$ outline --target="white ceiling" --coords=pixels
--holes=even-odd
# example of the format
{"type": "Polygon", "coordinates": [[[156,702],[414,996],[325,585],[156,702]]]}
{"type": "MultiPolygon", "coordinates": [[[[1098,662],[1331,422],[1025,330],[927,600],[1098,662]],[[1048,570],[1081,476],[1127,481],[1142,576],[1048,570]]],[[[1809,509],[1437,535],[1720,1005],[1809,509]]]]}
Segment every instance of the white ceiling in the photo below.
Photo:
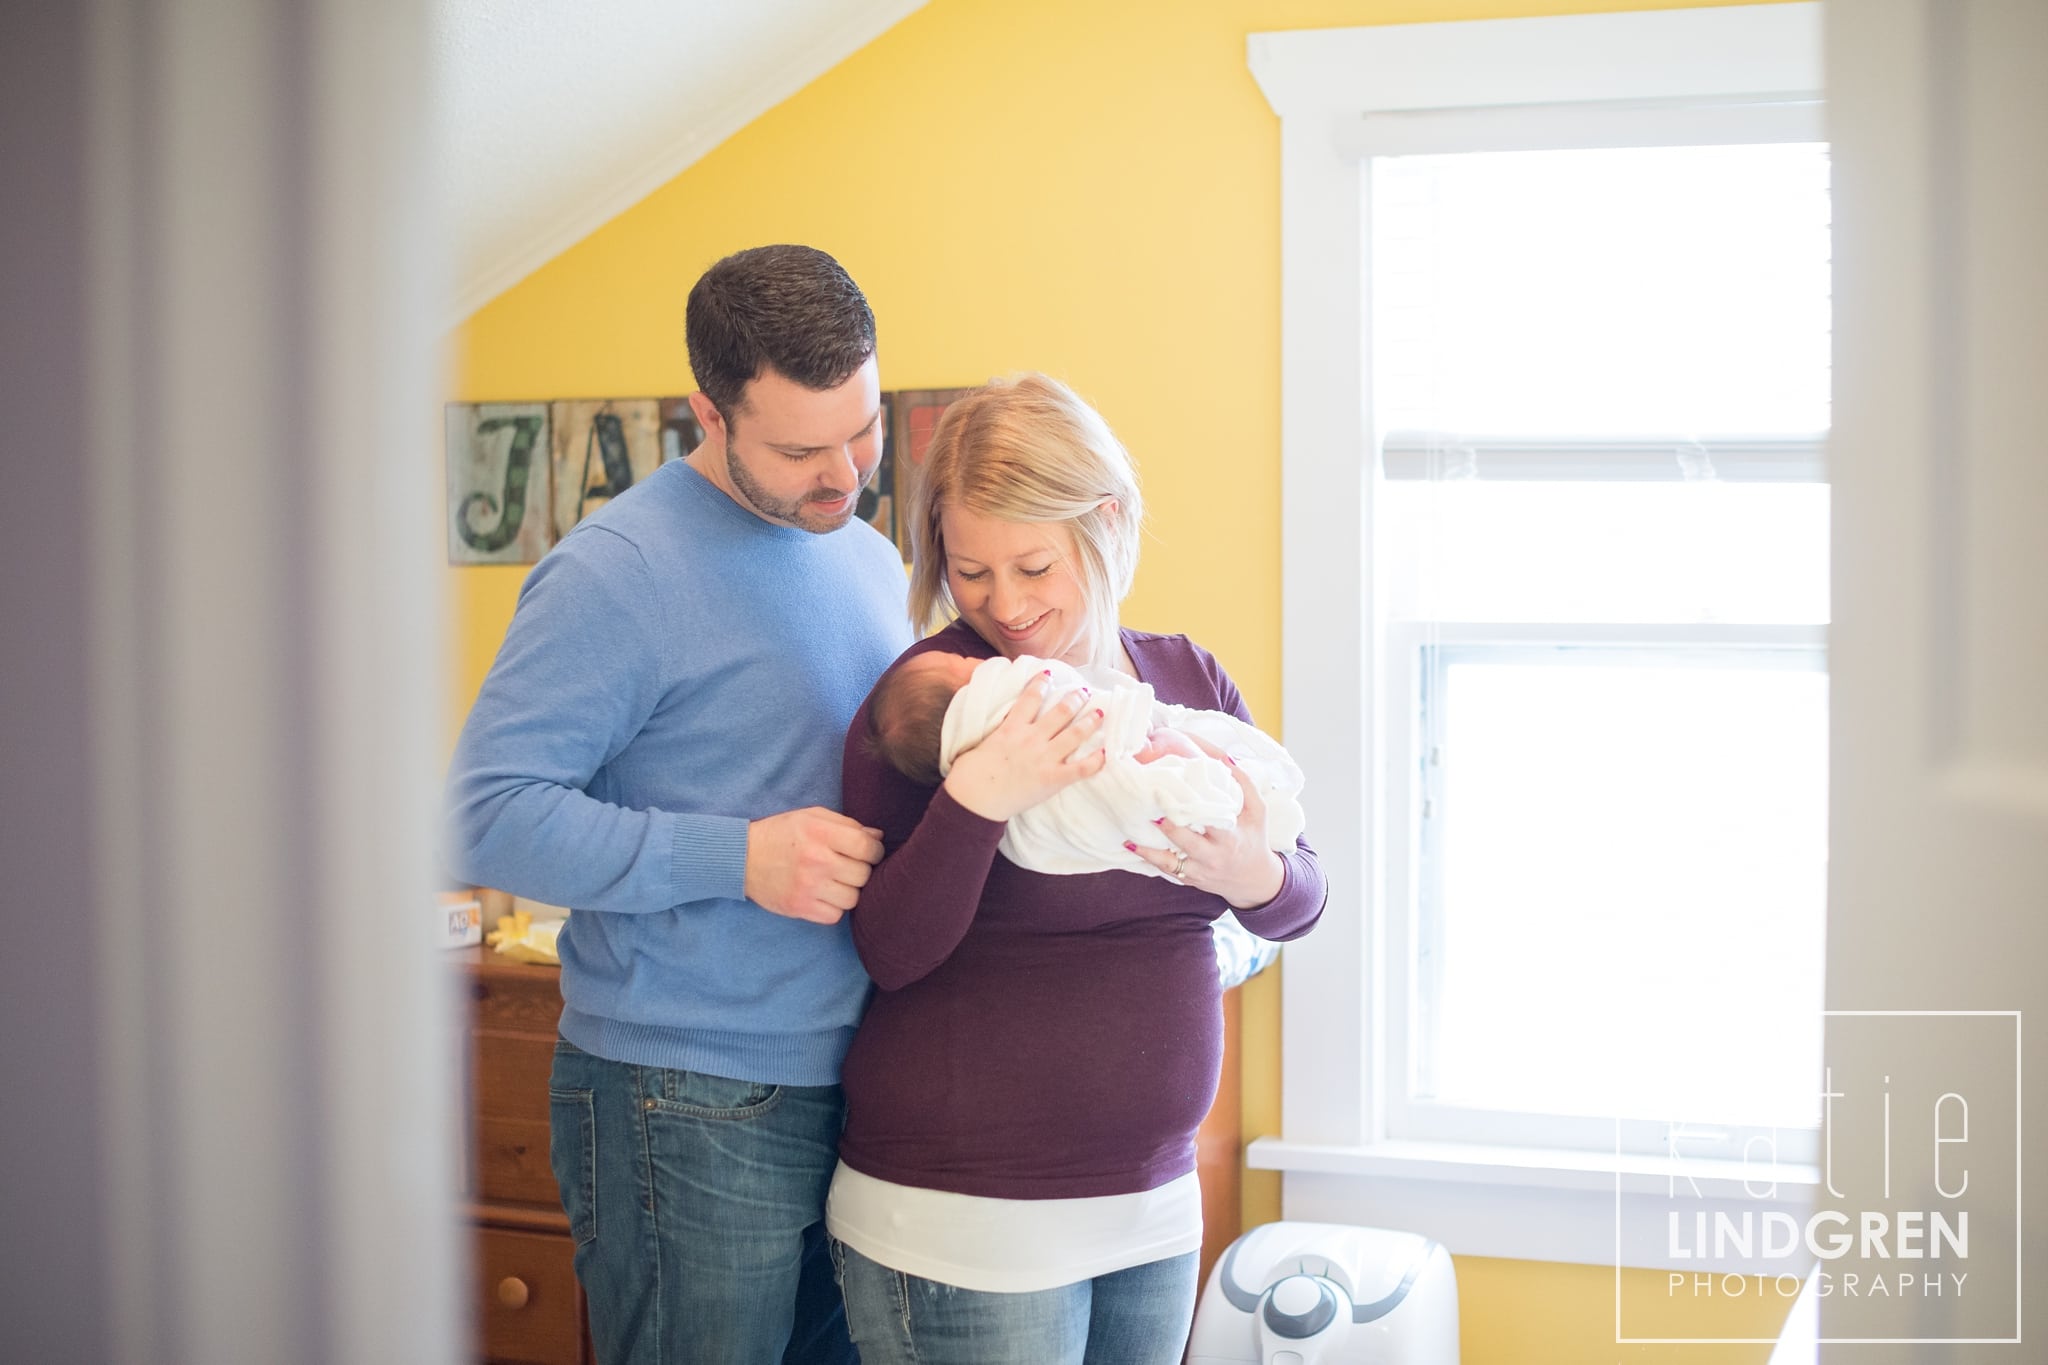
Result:
{"type": "Polygon", "coordinates": [[[461,319],[680,172],[756,117],[791,95],[923,4],[926,0],[434,0],[434,80],[458,306],[461,319]]]}

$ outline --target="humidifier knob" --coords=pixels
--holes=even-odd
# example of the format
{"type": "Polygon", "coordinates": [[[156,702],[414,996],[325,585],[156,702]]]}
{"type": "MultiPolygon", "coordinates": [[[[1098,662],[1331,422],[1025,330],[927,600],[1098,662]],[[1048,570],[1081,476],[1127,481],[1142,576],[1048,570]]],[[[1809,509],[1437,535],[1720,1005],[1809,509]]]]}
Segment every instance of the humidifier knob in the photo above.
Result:
{"type": "Polygon", "coordinates": [[[1263,1306],[1262,1317],[1267,1327],[1278,1336],[1289,1339],[1303,1339],[1316,1335],[1333,1322],[1337,1309],[1336,1299],[1329,1286],[1317,1278],[1305,1275],[1293,1275],[1274,1285],[1263,1306]]]}

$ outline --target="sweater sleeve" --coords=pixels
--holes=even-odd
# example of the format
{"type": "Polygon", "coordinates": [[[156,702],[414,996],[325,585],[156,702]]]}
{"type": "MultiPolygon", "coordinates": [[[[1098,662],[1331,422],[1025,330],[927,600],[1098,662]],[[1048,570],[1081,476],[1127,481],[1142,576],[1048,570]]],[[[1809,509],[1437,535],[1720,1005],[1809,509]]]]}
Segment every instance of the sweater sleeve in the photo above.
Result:
{"type": "MultiPolygon", "coordinates": [[[[1328,884],[1319,858],[1304,836],[1297,837],[1293,850],[1279,854],[1283,867],[1283,884],[1274,897],[1263,905],[1232,912],[1248,931],[1268,941],[1289,941],[1305,935],[1319,919],[1327,901],[1328,884]]],[[[1237,687],[1217,661],[1204,650],[1199,654],[1216,687],[1217,708],[1250,725],[1255,723],[1237,687]]]]}
{"type": "Polygon", "coordinates": [[[743,895],[747,826],[745,818],[628,808],[595,799],[585,791],[598,769],[633,740],[663,697],[671,635],[663,618],[661,594],[635,547],[601,528],[589,527],[545,558],[528,578],[505,641],[457,742],[448,782],[450,868],[464,879],[566,907],[628,913],[661,911],[687,901],[743,895]]]}
{"type": "Polygon", "coordinates": [[[949,958],[970,928],[1006,825],[969,812],[941,788],[927,788],[910,781],[868,750],[865,739],[868,708],[864,703],[849,729],[842,765],[844,808],[847,815],[883,832],[884,853],[849,916],[853,942],[865,968],[881,990],[898,990],[923,978],[949,958]]]}

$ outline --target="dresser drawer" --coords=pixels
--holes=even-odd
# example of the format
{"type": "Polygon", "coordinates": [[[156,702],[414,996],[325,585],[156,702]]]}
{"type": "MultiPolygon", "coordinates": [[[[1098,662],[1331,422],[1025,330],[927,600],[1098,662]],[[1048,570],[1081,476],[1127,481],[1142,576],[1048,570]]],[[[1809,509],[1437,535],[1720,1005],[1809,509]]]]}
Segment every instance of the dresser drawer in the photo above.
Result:
{"type": "Polygon", "coordinates": [[[499,961],[473,973],[469,982],[473,1023],[477,1028],[490,1031],[539,1035],[552,1039],[556,1034],[562,1007],[558,969],[526,966],[499,961]]]}
{"type": "Polygon", "coordinates": [[[472,1173],[474,1193],[481,1199],[557,1204],[559,1195],[549,1167],[549,1087],[554,1039],[481,1031],[473,1034],[472,1173]]]}
{"type": "Polygon", "coordinates": [[[472,1027],[469,1063],[471,1140],[470,1190],[477,1199],[558,1206],[558,1194],[548,1164],[549,1124],[548,1086],[561,1004],[557,971],[506,964],[482,969],[471,975],[472,1027]]]}
{"type": "Polygon", "coordinates": [[[485,1361],[524,1365],[581,1365],[586,1358],[583,1339],[583,1307],[573,1268],[573,1245],[568,1237],[484,1227],[475,1232],[477,1333],[485,1361]]]}
{"type": "Polygon", "coordinates": [[[550,1133],[547,1121],[478,1117],[474,1121],[475,1130],[473,1159],[474,1193],[484,1201],[504,1200],[553,1206],[559,1204],[559,1192],[550,1167],[550,1133]]]}
{"type": "Polygon", "coordinates": [[[475,1050],[472,1058],[475,1112],[481,1117],[538,1121],[545,1124],[549,1113],[548,1090],[555,1044],[554,1036],[517,1035],[478,1029],[474,1035],[475,1050]]]}

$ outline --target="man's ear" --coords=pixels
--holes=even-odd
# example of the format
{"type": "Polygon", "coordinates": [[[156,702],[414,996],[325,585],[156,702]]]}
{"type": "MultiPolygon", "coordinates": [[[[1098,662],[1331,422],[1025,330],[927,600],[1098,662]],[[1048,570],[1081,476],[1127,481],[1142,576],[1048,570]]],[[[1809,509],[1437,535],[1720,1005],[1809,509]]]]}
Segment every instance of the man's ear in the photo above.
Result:
{"type": "Polygon", "coordinates": [[[715,405],[703,392],[697,391],[688,395],[687,401],[695,418],[707,434],[707,438],[715,437],[722,449],[727,438],[725,422],[715,405]]]}

